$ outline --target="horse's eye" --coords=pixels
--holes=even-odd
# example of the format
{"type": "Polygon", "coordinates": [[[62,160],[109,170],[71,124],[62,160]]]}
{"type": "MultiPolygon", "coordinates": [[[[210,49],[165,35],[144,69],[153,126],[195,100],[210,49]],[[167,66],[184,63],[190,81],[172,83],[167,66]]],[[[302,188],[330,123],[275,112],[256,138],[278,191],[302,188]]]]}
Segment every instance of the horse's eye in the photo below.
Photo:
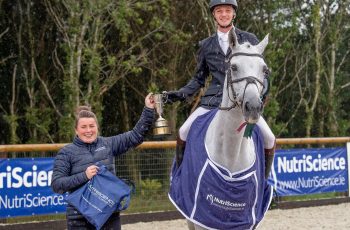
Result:
{"type": "Polygon", "coordinates": [[[238,69],[237,65],[234,64],[230,66],[232,72],[233,71],[237,71],[238,69]]]}
{"type": "Polygon", "coordinates": [[[266,77],[269,77],[270,73],[271,73],[268,67],[266,66],[265,65],[263,69],[264,77],[268,78],[266,77]]]}

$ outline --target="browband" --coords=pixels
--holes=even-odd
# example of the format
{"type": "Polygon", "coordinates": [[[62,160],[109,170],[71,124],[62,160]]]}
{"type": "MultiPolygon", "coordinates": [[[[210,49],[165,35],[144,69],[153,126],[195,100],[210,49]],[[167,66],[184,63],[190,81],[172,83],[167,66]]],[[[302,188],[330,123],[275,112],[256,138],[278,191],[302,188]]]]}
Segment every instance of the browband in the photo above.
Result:
{"type": "Polygon", "coordinates": [[[239,52],[231,54],[229,59],[230,59],[235,56],[248,56],[259,57],[263,59],[264,59],[264,56],[260,54],[256,53],[250,53],[239,52]]]}

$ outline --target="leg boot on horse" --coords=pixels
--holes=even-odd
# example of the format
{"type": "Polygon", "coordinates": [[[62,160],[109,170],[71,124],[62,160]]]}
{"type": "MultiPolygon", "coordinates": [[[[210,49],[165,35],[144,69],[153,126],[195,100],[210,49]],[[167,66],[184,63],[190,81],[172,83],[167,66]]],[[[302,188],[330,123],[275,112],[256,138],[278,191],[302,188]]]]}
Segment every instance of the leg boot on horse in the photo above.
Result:
{"type": "Polygon", "coordinates": [[[184,153],[186,144],[186,141],[183,141],[178,135],[176,145],[176,164],[177,168],[181,165],[183,158],[184,153]]]}

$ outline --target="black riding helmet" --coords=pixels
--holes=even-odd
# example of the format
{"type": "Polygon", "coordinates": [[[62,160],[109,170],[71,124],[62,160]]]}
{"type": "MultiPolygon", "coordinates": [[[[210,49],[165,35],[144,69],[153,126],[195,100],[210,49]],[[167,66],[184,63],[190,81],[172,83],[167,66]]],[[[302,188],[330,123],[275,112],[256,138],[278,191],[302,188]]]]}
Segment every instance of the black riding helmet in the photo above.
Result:
{"type": "Polygon", "coordinates": [[[236,13],[238,8],[237,1],[235,0],[210,0],[209,7],[211,12],[213,12],[213,8],[214,10],[215,6],[222,5],[233,5],[231,6],[235,9],[236,13]]]}

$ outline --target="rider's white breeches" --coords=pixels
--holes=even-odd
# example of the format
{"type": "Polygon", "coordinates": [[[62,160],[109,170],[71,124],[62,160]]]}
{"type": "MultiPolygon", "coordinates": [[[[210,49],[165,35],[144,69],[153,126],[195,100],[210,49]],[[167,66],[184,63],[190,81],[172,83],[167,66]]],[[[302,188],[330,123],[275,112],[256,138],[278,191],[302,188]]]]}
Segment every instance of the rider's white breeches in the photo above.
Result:
{"type": "MultiPolygon", "coordinates": [[[[189,130],[193,122],[197,117],[206,113],[211,110],[202,107],[198,107],[187,119],[184,124],[180,127],[179,131],[179,135],[181,139],[181,140],[186,141],[189,130]]],[[[260,116],[260,118],[257,123],[260,129],[264,139],[264,143],[265,149],[270,149],[274,147],[275,143],[275,137],[271,130],[262,116],[260,116]]]]}
{"type": "Polygon", "coordinates": [[[210,111],[211,110],[202,107],[198,107],[187,119],[181,127],[180,127],[179,131],[179,135],[181,140],[186,141],[188,134],[190,128],[193,122],[197,117],[206,113],[210,111]]]}

